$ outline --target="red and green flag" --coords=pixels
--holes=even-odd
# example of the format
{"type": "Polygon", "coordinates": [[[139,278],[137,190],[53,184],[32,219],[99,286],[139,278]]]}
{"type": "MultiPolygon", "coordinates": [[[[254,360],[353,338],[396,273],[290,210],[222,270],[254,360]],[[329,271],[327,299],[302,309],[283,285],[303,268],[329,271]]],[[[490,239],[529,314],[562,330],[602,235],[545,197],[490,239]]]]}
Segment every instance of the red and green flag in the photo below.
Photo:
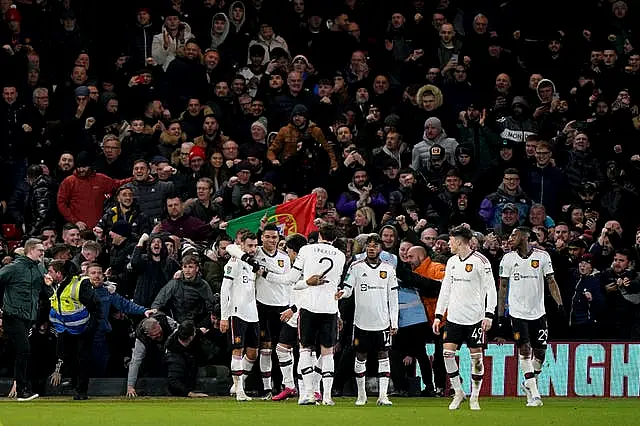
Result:
{"type": "Polygon", "coordinates": [[[253,232],[259,231],[261,219],[266,215],[268,223],[275,223],[278,227],[281,234],[285,236],[296,233],[302,234],[306,237],[311,231],[318,230],[314,223],[316,207],[316,194],[313,193],[289,202],[255,212],[229,221],[226,230],[228,235],[233,239],[239,229],[246,228],[253,232]]]}

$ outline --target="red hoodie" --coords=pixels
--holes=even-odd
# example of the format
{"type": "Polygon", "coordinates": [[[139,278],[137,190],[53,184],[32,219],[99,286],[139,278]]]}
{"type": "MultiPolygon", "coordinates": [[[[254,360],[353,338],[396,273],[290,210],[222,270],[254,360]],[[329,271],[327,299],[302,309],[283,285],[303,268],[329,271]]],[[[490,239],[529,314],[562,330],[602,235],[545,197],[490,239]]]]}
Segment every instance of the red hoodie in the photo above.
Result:
{"type": "Polygon", "coordinates": [[[57,196],[57,206],[62,215],[67,222],[76,223],[80,221],[85,223],[89,229],[93,228],[102,216],[104,208],[104,202],[116,189],[132,180],[134,178],[129,178],[122,180],[116,180],[100,173],[92,173],[88,176],[83,178],[78,176],[75,170],[73,175],[69,176],[62,181],[57,196]]]}

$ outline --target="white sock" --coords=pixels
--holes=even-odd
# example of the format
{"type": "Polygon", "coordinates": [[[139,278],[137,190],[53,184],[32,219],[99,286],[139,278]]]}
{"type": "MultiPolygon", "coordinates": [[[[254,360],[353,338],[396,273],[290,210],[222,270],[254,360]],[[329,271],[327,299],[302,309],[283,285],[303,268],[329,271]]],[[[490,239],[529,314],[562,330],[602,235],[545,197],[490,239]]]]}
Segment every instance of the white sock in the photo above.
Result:
{"type": "Polygon", "coordinates": [[[524,374],[525,380],[525,384],[531,392],[533,398],[538,398],[540,397],[534,372],[533,364],[530,357],[525,357],[520,354],[520,366],[524,374]]]}
{"type": "Polygon", "coordinates": [[[293,364],[292,349],[277,344],[276,353],[278,357],[279,363],[283,378],[283,385],[287,388],[295,388],[293,377],[293,364]]]}
{"type": "Polygon", "coordinates": [[[482,384],[484,372],[483,357],[482,353],[471,353],[472,371],[472,384],[471,399],[477,399],[479,396],[482,384]]]}
{"type": "Polygon", "coordinates": [[[260,367],[261,375],[263,383],[263,391],[270,391],[272,388],[271,379],[271,375],[272,363],[271,356],[272,352],[271,349],[260,349],[260,367]]]}
{"type": "Polygon", "coordinates": [[[544,361],[539,359],[534,356],[532,360],[532,364],[534,373],[536,375],[536,379],[540,373],[542,369],[544,361]]]}
{"type": "Polygon", "coordinates": [[[321,393],[320,385],[322,381],[322,357],[316,358],[316,354],[315,351],[312,351],[312,360],[314,364],[314,371],[312,375],[313,379],[313,383],[311,391],[315,393],[321,393]]]}
{"type": "Polygon", "coordinates": [[[354,371],[356,379],[357,386],[358,392],[358,398],[362,397],[366,397],[366,388],[365,384],[366,380],[366,360],[361,361],[356,357],[354,365],[354,371]]]}
{"type": "Polygon", "coordinates": [[[243,393],[243,383],[242,379],[243,371],[243,361],[241,356],[232,355],[231,366],[231,372],[234,385],[236,389],[236,393],[243,393]]]}
{"type": "Polygon", "coordinates": [[[322,384],[323,386],[323,400],[327,401],[331,400],[332,392],[332,387],[334,379],[334,357],[333,353],[326,355],[321,355],[322,384]]]}
{"type": "Polygon", "coordinates": [[[301,363],[299,360],[297,367],[298,390],[298,395],[301,397],[305,395],[305,389],[303,377],[301,371],[301,363]]]}
{"type": "Polygon", "coordinates": [[[455,353],[456,352],[444,349],[443,354],[445,368],[452,386],[456,393],[461,393],[463,391],[459,375],[458,365],[455,359],[455,353]]]}
{"type": "Polygon", "coordinates": [[[246,354],[245,354],[242,359],[242,365],[243,373],[241,377],[243,392],[244,390],[244,384],[248,375],[249,375],[253,368],[255,363],[255,360],[251,360],[247,358],[246,354]]]}
{"type": "Polygon", "coordinates": [[[304,385],[304,389],[308,397],[313,395],[313,365],[314,363],[311,355],[311,351],[307,349],[300,349],[300,356],[299,360],[300,372],[301,373],[304,385]]]}
{"type": "Polygon", "coordinates": [[[388,357],[385,358],[379,359],[378,360],[379,394],[379,398],[386,398],[388,389],[390,374],[390,361],[388,357]]]}

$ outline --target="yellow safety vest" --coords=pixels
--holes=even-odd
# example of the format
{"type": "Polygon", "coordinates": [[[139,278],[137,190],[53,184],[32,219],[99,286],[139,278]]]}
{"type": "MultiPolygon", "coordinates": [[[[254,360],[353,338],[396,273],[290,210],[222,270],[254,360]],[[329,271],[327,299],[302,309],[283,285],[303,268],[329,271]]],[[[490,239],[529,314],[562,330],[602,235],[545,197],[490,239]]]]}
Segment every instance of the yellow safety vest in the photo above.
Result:
{"type": "Polygon", "coordinates": [[[74,276],[69,284],[63,290],[59,297],[57,291],[50,297],[51,307],[49,318],[55,329],[59,334],[66,331],[72,334],[80,334],[85,331],[89,323],[90,315],[86,307],[79,301],[80,285],[81,281],[78,276],[74,276]]]}

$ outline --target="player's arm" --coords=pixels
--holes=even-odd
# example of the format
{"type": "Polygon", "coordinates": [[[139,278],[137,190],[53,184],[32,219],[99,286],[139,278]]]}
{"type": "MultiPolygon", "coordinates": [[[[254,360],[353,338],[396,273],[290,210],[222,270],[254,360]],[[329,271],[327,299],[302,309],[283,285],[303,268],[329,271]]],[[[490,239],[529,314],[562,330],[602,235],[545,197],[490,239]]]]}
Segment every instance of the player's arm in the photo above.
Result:
{"type": "Polygon", "coordinates": [[[293,284],[295,289],[302,289],[307,288],[307,282],[302,283],[298,281],[303,274],[305,259],[301,250],[298,254],[294,263],[290,270],[284,274],[279,274],[265,270],[262,275],[266,279],[275,284],[293,284]]]}
{"type": "Polygon", "coordinates": [[[559,308],[563,306],[563,303],[559,287],[555,278],[554,273],[549,273],[551,274],[545,275],[545,281],[549,289],[550,293],[554,300],[557,304],[559,308]]]}
{"type": "Polygon", "coordinates": [[[356,278],[355,278],[357,274],[353,274],[352,267],[349,267],[348,271],[344,279],[343,283],[341,287],[336,294],[337,298],[341,299],[345,299],[351,297],[354,287],[356,284],[356,278]]]}
{"type": "Polygon", "coordinates": [[[488,262],[484,267],[482,279],[483,284],[486,294],[486,299],[485,318],[493,320],[496,308],[497,300],[497,294],[495,282],[491,266],[488,262]]]}
{"type": "Polygon", "coordinates": [[[452,283],[452,278],[451,271],[449,263],[446,265],[445,274],[437,301],[435,315],[437,320],[442,320],[444,314],[448,308],[451,291],[452,283]]]}
{"type": "Polygon", "coordinates": [[[389,275],[387,290],[388,288],[388,295],[389,313],[392,331],[398,329],[399,314],[398,299],[398,290],[399,286],[395,271],[392,271],[389,275]]]}
{"type": "Polygon", "coordinates": [[[509,279],[511,275],[511,270],[510,263],[506,256],[503,256],[499,266],[500,284],[498,296],[498,315],[500,318],[504,317],[507,306],[506,303],[508,295],[509,283],[509,279]]]}
{"type": "Polygon", "coordinates": [[[240,264],[238,258],[233,258],[229,260],[225,266],[223,279],[221,287],[220,297],[221,311],[221,321],[227,321],[231,315],[231,305],[230,294],[233,283],[240,270],[240,264]]]}
{"type": "Polygon", "coordinates": [[[500,318],[505,316],[506,305],[506,301],[508,292],[509,283],[509,279],[504,277],[500,277],[500,284],[498,298],[498,315],[500,318]]]}

